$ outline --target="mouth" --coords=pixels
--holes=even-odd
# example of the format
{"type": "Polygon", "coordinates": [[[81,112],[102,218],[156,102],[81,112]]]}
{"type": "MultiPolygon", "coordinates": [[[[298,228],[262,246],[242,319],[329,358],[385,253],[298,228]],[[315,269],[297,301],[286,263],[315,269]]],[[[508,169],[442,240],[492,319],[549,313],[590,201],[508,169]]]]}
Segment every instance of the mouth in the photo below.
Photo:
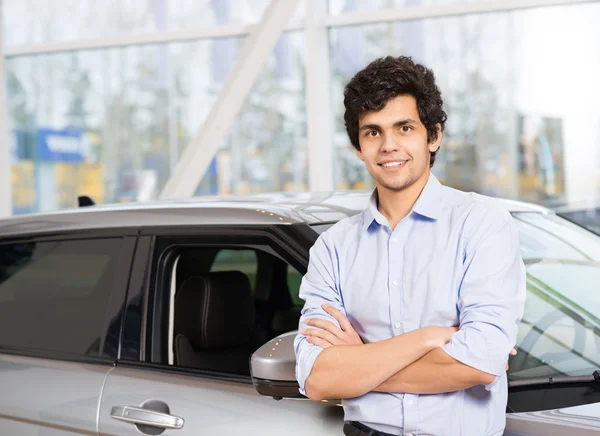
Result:
{"type": "Polygon", "coordinates": [[[393,161],[389,161],[377,164],[379,165],[379,166],[384,168],[385,169],[395,169],[403,167],[408,161],[409,160],[395,160],[393,161]]]}

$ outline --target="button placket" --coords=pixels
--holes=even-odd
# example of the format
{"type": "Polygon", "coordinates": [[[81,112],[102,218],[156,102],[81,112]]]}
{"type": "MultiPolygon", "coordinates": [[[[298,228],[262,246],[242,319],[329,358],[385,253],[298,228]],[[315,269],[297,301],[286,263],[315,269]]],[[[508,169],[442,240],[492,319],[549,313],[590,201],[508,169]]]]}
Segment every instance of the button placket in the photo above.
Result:
{"type": "Polygon", "coordinates": [[[418,395],[414,394],[405,394],[403,399],[404,421],[404,427],[407,432],[405,435],[411,434],[415,434],[418,427],[419,416],[417,403],[418,399],[418,395]]]}
{"type": "Polygon", "coordinates": [[[390,314],[392,327],[394,335],[399,335],[403,333],[402,326],[402,308],[401,303],[402,299],[401,294],[402,294],[401,281],[403,265],[403,255],[402,244],[400,244],[401,236],[397,232],[402,229],[398,228],[390,236],[388,244],[389,257],[388,258],[388,279],[390,298],[390,314]]]}

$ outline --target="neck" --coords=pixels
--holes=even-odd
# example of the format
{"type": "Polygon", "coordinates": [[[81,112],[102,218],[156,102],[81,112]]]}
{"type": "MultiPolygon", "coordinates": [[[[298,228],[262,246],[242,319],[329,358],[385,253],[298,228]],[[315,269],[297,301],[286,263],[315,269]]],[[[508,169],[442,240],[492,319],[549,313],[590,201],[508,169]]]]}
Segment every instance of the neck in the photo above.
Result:
{"type": "Polygon", "coordinates": [[[401,190],[390,190],[378,185],[377,187],[378,203],[378,210],[388,221],[388,223],[392,229],[403,219],[410,213],[425,186],[429,179],[429,171],[426,175],[409,186],[401,190]]]}

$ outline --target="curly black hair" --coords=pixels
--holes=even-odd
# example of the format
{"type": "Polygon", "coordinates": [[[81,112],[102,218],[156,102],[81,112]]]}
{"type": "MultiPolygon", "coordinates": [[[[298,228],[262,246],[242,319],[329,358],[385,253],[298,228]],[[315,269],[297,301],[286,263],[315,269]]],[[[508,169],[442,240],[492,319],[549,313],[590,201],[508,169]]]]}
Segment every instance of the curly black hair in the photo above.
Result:
{"type": "MultiPolygon", "coordinates": [[[[439,89],[436,84],[433,71],[405,56],[396,57],[389,56],[375,60],[354,76],[346,86],[344,92],[344,104],[345,108],[344,119],[347,132],[352,145],[360,151],[358,133],[359,119],[367,112],[381,110],[389,100],[402,95],[409,95],[415,98],[420,119],[426,128],[429,143],[436,140],[438,135],[437,124],[441,126],[443,132],[447,116],[443,109],[443,100],[439,89]]],[[[437,150],[430,156],[430,167],[433,166],[437,150]]]]}

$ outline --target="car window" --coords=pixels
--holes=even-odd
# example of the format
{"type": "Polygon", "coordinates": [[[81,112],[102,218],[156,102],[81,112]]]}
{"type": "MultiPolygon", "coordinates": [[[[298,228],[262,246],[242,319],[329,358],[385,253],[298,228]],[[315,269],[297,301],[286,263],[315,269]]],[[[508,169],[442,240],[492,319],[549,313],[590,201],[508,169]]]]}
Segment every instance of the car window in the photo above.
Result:
{"type": "Polygon", "coordinates": [[[42,350],[89,356],[98,356],[100,352],[99,341],[104,327],[105,313],[122,243],[122,238],[49,242],[35,242],[18,244],[0,245],[0,346],[31,350],[42,350]]]}
{"type": "Polygon", "coordinates": [[[521,254],[525,261],[531,260],[549,258],[555,258],[575,260],[585,260],[589,258],[576,247],[561,237],[538,227],[517,217],[516,222],[519,235],[521,254]]]}
{"type": "Polygon", "coordinates": [[[302,301],[297,297],[302,276],[298,271],[279,256],[268,246],[236,247],[192,247],[188,245],[178,256],[171,273],[170,308],[168,359],[170,365],[245,376],[249,375],[249,357],[256,349],[269,340],[283,333],[297,329],[302,301]],[[245,280],[249,287],[244,289],[245,280]]]}
{"type": "Polygon", "coordinates": [[[304,306],[304,301],[299,296],[300,286],[302,281],[303,275],[294,268],[290,267],[287,272],[287,276],[288,284],[294,305],[299,306],[304,306]]]}
{"type": "Polygon", "coordinates": [[[227,249],[221,249],[218,252],[210,269],[210,271],[223,271],[236,270],[244,272],[249,278],[253,291],[255,290],[256,284],[256,279],[258,264],[256,253],[254,250],[245,250],[241,249],[237,250],[227,249]]]}
{"type": "Polygon", "coordinates": [[[596,208],[592,207],[588,208],[582,208],[578,210],[564,211],[557,214],[561,216],[580,225],[593,232],[600,235],[600,208],[596,208]]]}
{"type": "MultiPolygon", "coordinates": [[[[535,228],[545,233],[548,236],[540,236],[535,238],[541,243],[550,244],[555,244],[560,240],[563,246],[562,249],[567,251],[567,253],[559,253],[560,258],[570,255],[573,249],[586,258],[600,261],[600,239],[587,230],[560,217],[553,214],[528,213],[513,214],[518,223],[526,223],[530,225],[529,229],[535,228]],[[569,245],[570,249],[566,249],[565,245],[569,245]]],[[[519,235],[523,238],[523,232],[519,235]]]]}
{"type": "Polygon", "coordinates": [[[517,343],[518,354],[510,360],[509,379],[520,379],[533,377],[590,375],[600,364],[600,237],[554,214],[520,213],[513,214],[519,233],[522,254],[527,272],[527,293],[524,313],[520,324],[517,343]]]}
{"type": "MultiPolygon", "coordinates": [[[[223,249],[219,250],[209,271],[225,271],[234,270],[243,271],[249,278],[253,291],[256,292],[256,279],[258,271],[258,259],[255,250],[233,249],[223,249]]],[[[295,305],[303,305],[304,301],[299,298],[299,292],[302,276],[295,268],[289,266],[287,269],[287,284],[290,294],[295,305]]]]}

